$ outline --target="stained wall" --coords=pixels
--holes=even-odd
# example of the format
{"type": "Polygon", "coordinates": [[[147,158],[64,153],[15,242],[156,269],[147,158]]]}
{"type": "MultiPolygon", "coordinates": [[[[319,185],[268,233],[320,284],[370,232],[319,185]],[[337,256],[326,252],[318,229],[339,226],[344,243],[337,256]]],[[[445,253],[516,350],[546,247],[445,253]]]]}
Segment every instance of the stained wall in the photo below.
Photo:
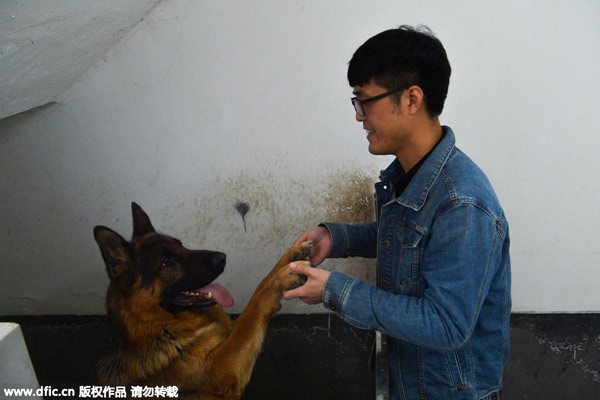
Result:
{"type": "MultiPolygon", "coordinates": [[[[600,121],[597,111],[600,80],[599,6],[595,1],[557,2],[509,1],[501,2],[441,2],[374,1],[368,4],[343,1],[202,2],[187,0],[165,0],[51,105],[0,120],[0,315],[103,314],[107,277],[91,231],[95,224],[107,225],[127,236],[131,235],[130,202],[137,201],[152,217],[155,227],[178,237],[189,247],[219,250],[228,253],[228,266],[220,280],[237,298],[231,312],[239,312],[260,280],[287,246],[305,229],[323,220],[366,221],[372,213],[371,184],[391,159],[369,155],[363,127],[355,121],[345,74],[353,50],[377,32],[403,24],[427,24],[444,42],[454,71],[442,122],[455,130],[458,145],[483,167],[495,187],[511,223],[514,312],[598,312],[600,308],[600,214],[598,210],[600,162],[596,154],[600,121]],[[235,208],[240,201],[249,205],[244,219],[235,208]]],[[[355,260],[328,262],[323,267],[343,271],[366,280],[373,280],[372,261],[355,260]]],[[[293,301],[284,303],[283,313],[308,313],[325,311],[293,301]]]]}

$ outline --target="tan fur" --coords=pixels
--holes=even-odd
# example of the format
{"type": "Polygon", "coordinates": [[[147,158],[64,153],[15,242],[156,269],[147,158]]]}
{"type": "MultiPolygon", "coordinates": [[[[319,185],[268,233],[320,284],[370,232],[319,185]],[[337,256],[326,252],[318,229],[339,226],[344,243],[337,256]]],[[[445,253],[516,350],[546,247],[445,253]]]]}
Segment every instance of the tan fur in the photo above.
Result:
{"type": "MultiPolygon", "coordinates": [[[[287,251],[267,276],[261,282],[242,313],[235,321],[231,320],[219,305],[173,313],[160,306],[160,295],[165,285],[178,276],[161,272],[150,285],[142,285],[140,275],[124,278],[118,267],[106,265],[111,281],[107,295],[107,309],[117,343],[117,348],[99,363],[99,378],[104,385],[178,386],[179,399],[239,399],[248,383],[258,354],[262,346],[270,318],[279,309],[283,291],[301,285],[301,278],[290,270],[288,264],[293,261],[304,260],[312,253],[312,243],[306,242],[287,251]]],[[[144,237],[134,238],[134,242],[147,239],[152,236],[145,233],[144,237]]]]}

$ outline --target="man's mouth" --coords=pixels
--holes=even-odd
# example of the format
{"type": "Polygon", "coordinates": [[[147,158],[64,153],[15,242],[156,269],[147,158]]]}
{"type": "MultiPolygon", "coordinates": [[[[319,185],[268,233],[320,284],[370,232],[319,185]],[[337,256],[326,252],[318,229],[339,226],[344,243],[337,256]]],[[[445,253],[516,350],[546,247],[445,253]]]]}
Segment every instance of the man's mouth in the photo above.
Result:
{"type": "Polygon", "coordinates": [[[375,131],[374,130],[370,130],[366,129],[367,135],[367,139],[371,137],[371,136],[375,134],[375,131]]]}

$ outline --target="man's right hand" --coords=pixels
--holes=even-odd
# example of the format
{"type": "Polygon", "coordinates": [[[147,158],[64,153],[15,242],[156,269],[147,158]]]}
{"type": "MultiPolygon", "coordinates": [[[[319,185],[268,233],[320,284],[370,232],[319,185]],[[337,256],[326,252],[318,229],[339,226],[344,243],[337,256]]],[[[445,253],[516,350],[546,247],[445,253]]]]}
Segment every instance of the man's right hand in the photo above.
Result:
{"type": "Polygon", "coordinates": [[[303,233],[293,244],[297,245],[308,240],[313,241],[314,247],[314,251],[313,255],[310,259],[312,265],[317,266],[322,263],[329,254],[332,245],[332,241],[330,233],[326,227],[318,226],[303,233]]]}

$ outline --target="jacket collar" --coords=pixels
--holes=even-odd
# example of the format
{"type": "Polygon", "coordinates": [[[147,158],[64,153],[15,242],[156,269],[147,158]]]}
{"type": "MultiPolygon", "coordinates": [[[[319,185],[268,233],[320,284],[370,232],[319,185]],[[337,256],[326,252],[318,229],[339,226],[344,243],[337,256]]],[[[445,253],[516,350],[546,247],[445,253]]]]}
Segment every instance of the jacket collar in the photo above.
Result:
{"type": "MultiPolygon", "coordinates": [[[[455,137],[452,129],[446,126],[442,126],[444,134],[441,140],[436,147],[416,173],[409,184],[400,197],[394,200],[401,204],[416,211],[420,210],[423,206],[426,200],[428,194],[433,184],[441,172],[452,152],[455,146],[455,137]]],[[[382,182],[394,180],[392,179],[405,174],[398,160],[396,158],[386,170],[381,171],[380,178],[382,182]]]]}

